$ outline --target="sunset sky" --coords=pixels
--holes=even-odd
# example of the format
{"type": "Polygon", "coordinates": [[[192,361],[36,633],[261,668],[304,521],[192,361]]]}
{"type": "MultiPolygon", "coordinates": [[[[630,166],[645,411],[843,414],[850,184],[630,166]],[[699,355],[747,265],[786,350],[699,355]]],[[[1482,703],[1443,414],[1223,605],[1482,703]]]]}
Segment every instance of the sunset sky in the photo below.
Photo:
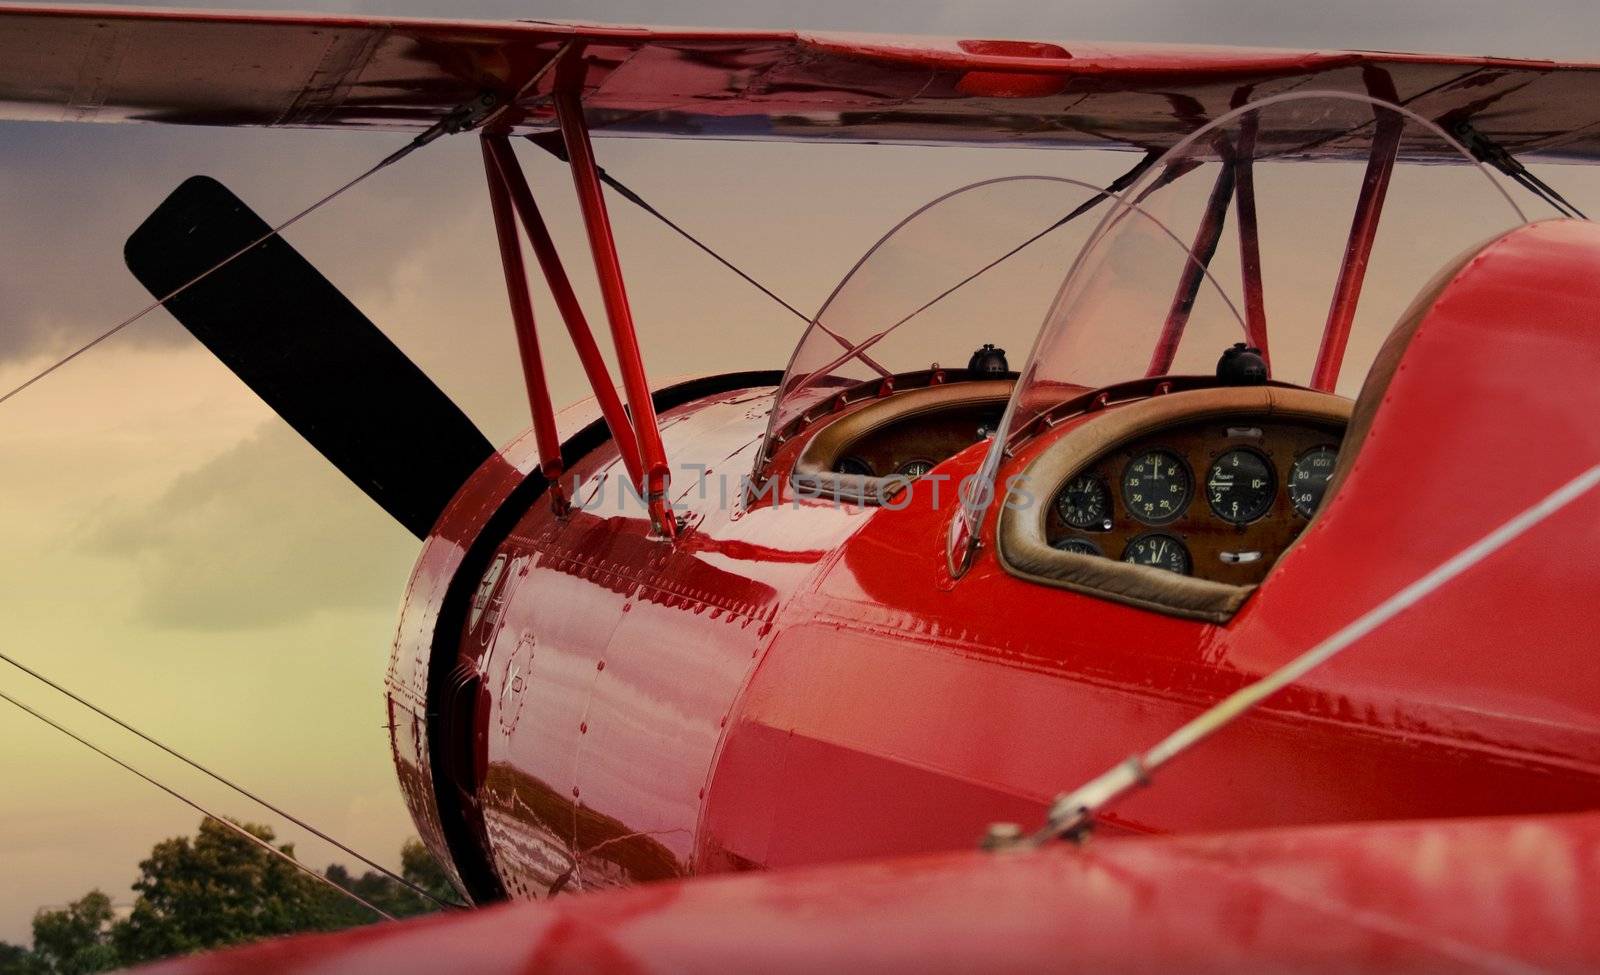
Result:
{"type": "MultiPolygon", "coordinates": [[[[396,790],[384,724],[382,682],[400,598],[418,544],[299,439],[163,313],[156,313],[0,408],[0,648],[391,864],[412,827],[396,790]]],[[[194,172],[216,175],[271,222],[289,215],[405,141],[396,135],[0,122],[0,393],[149,300],[121,263],[122,240],[175,185],[194,172]]],[[[987,0],[968,3],[583,0],[254,2],[212,6],[956,35],[1439,51],[1571,59],[1599,57],[1600,7],[1589,0],[1547,2],[1343,0],[1291,4],[1276,0],[987,0]]],[[[598,144],[602,164],[801,309],[811,312],[876,236],[922,202],[966,182],[1018,173],[1057,173],[1102,184],[1129,166],[1129,156],[1107,153],[608,140],[598,144]]],[[[521,431],[527,416],[475,139],[446,139],[376,177],[287,235],[499,443],[521,431]]],[[[139,860],[159,838],[195,830],[199,815],[2,703],[0,707],[0,939],[25,942],[34,909],[66,902],[97,886],[124,903],[139,860]]],[[[797,321],[624,202],[611,206],[648,365],[654,376],[782,365],[800,330],[797,321]]],[[[223,812],[270,823],[315,866],[349,859],[256,810],[0,664],[0,686],[223,812]]],[[[574,248],[583,238],[560,165],[529,151],[522,154],[560,243],[574,248]]],[[[1600,209],[1600,178],[1575,166],[1539,169],[1591,214],[1600,209]]],[[[573,356],[547,329],[546,354],[559,405],[583,394],[573,356]]],[[[1397,248],[1430,223],[1417,204],[1393,226],[1397,248]]],[[[1314,232],[1342,241],[1347,211],[1332,207],[1314,232]]],[[[1410,270],[1385,285],[1400,304],[1423,282],[1410,270]]],[[[1448,211],[1451,195],[1422,184],[1410,198],[1448,211]]],[[[597,309],[590,280],[573,260],[586,299],[597,309]]],[[[540,321],[556,321],[541,296],[540,321]]]]}

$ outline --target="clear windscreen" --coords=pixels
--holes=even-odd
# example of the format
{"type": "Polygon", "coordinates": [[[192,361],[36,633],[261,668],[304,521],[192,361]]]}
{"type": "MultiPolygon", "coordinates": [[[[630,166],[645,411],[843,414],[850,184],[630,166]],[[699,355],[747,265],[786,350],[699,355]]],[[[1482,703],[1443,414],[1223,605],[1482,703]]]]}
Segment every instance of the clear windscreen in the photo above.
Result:
{"type": "Polygon", "coordinates": [[[1079,390],[1150,376],[1211,374],[1228,346],[1244,341],[1265,351],[1273,379],[1354,396],[1385,337],[1426,283],[1458,255],[1527,220],[1497,179],[1439,127],[1406,111],[1362,96],[1312,92],[1266,99],[1228,114],[1182,140],[1108,205],[1051,303],[981,471],[964,492],[963,512],[952,528],[952,546],[971,544],[983,513],[996,497],[996,476],[1009,439],[1079,390]],[[1377,219],[1371,252],[1346,261],[1354,224],[1377,219]]]}
{"type": "Polygon", "coordinates": [[[1008,351],[1015,363],[1025,355],[1062,278],[1096,222],[1093,204],[1104,199],[1100,188],[1081,181],[1043,176],[1019,176],[971,184],[940,197],[912,213],[879,240],[833,291],[794,350],[769,423],[768,440],[820,400],[844,388],[889,375],[928,369],[932,366],[964,367],[975,348],[988,342],[1008,351]]]}

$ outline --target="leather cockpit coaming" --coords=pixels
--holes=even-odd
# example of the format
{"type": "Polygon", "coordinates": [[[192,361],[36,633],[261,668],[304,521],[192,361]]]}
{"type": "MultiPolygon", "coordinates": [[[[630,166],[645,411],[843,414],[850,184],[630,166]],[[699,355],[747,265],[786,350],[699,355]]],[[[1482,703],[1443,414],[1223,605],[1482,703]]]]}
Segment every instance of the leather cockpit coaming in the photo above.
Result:
{"type": "MultiPolygon", "coordinates": [[[[1020,484],[1032,497],[1052,498],[1071,478],[1122,445],[1164,429],[1208,419],[1302,419],[1342,430],[1350,415],[1350,401],[1329,394],[1278,386],[1253,386],[1188,390],[1145,399],[1111,409],[1073,428],[1045,448],[1020,474],[1020,484]]],[[[997,556],[1003,568],[1018,578],[1167,614],[1219,623],[1231,619],[1255,587],[1199,578],[1094,555],[1053,548],[1047,535],[1048,503],[1021,508],[1002,504],[996,527],[997,556]]]]}

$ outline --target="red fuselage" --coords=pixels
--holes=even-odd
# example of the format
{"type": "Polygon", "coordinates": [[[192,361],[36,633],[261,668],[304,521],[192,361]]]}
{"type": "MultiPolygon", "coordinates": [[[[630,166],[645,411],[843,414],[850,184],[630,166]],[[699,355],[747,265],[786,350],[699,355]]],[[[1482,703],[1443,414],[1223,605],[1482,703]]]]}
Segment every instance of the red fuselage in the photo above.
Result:
{"type": "MultiPolygon", "coordinates": [[[[557,516],[541,494],[531,437],[513,444],[465,485],[428,540],[407,594],[388,687],[400,782],[423,836],[476,897],[527,896],[690,874],[973,846],[992,821],[1041,822],[1048,800],[1159,738],[1224,695],[1281,664],[1452,555],[1600,457],[1600,350],[1592,326],[1600,298],[1600,231],[1573,221],[1524,227],[1490,245],[1441,292],[1409,343],[1339,490],[1229,623],[1182,619],[1016,578],[995,561],[992,512],[972,570],[952,580],[943,544],[955,507],[920,491],[905,508],[841,506],[813,499],[741,497],[771,406],[771,377],[732,377],[658,395],[666,453],[676,465],[705,464],[706,490],[680,474],[673,493],[685,527],[675,544],[653,538],[641,509],[605,504],[557,516]]],[[[1600,608],[1600,501],[1586,497],[1181,760],[1103,819],[1112,830],[1167,833],[1341,821],[1572,810],[1600,803],[1600,658],[1591,646],[1600,608]]],[[[592,429],[569,442],[569,473],[590,482],[620,468],[616,450],[592,429]]],[[[1010,463],[1018,467],[1105,413],[1089,412],[1025,443],[1010,463]]],[[[939,465],[956,478],[973,470],[984,449],[975,445],[939,465]]],[[[801,435],[775,456],[778,482],[805,440],[801,435]]],[[[591,418],[581,406],[561,417],[564,429],[591,418]]]]}

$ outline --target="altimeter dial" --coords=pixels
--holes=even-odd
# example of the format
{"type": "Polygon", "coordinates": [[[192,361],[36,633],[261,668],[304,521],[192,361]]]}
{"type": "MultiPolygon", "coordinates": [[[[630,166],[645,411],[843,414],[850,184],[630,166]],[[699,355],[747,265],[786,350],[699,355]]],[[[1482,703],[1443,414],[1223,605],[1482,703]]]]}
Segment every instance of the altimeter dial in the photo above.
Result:
{"type": "Polygon", "coordinates": [[[1092,474],[1084,474],[1070,480],[1056,496],[1056,510],[1063,522],[1072,527],[1083,530],[1109,530],[1112,526],[1110,511],[1110,492],[1104,481],[1092,474]]]}
{"type": "Polygon", "coordinates": [[[1178,518],[1188,506],[1192,495],[1192,479],[1188,466],[1179,456],[1167,450],[1151,450],[1135,456],[1124,469],[1121,486],[1123,502],[1134,517],[1145,524],[1159,525],[1168,523],[1178,518]]]}

